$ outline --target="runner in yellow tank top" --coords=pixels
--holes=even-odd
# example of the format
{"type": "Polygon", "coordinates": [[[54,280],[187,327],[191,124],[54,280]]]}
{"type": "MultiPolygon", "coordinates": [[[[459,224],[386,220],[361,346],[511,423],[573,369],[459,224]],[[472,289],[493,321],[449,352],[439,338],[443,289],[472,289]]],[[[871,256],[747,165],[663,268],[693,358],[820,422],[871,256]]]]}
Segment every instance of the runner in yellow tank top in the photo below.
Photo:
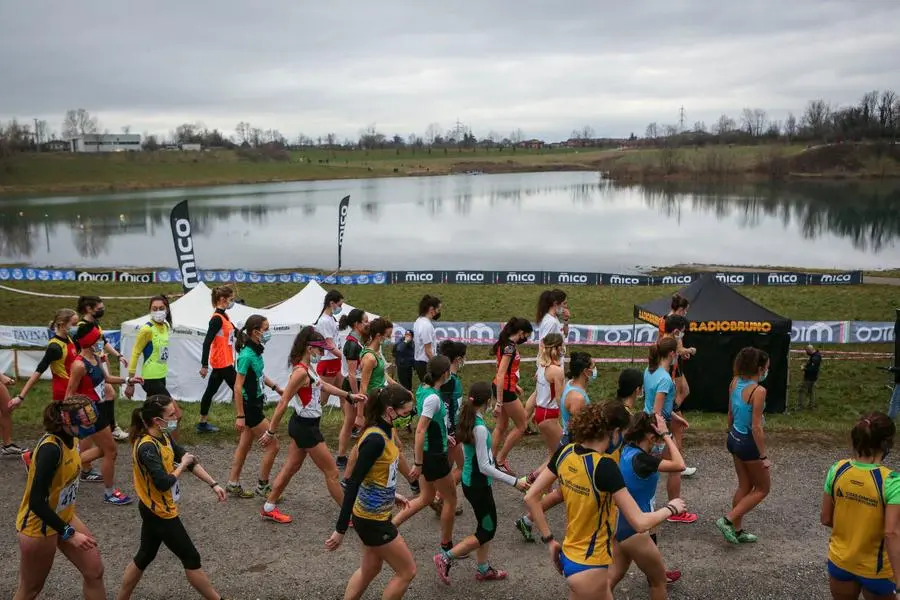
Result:
{"type": "Polygon", "coordinates": [[[26,482],[25,489],[16,520],[20,558],[19,586],[13,599],[18,600],[39,596],[49,573],[57,548],[78,568],[84,579],[84,598],[91,600],[106,599],[106,594],[103,580],[103,566],[96,542],[88,529],[75,514],[75,503],[79,480],[80,462],[77,440],[92,434],[97,418],[93,402],[85,396],[75,395],[60,401],[49,403],[44,410],[43,418],[48,430],[35,447],[26,482]]]}
{"type": "Polygon", "coordinates": [[[611,600],[607,568],[612,562],[612,544],[619,510],[637,532],[646,531],[660,524],[668,517],[683,512],[686,507],[681,499],[675,499],[661,509],[651,513],[644,513],[629,494],[612,454],[621,448],[624,428],[628,425],[630,418],[627,409],[620,401],[587,405],[569,422],[569,432],[573,442],[561,447],[551,459],[547,469],[543,470],[524,499],[532,512],[532,519],[540,532],[542,541],[549,545],[551,557],[558,571],[566,577],[570,600],[611,600]],[[555,541],[541,505],[541,496],[559,478],[567,515],[566,535],[562,545],[555,541]]]}
{"type": "Polygon", "coordinates": [[[824,525],[832,528],[827,565],[832,595],[836,599],[858,597],[861,591],[868,599],[894,599],[896,591],[896,579],[900,563],[900,545],[897,535],[900,530],[900,475],[881,464],[893,444],[896,427],[892,419],[878,411],[861,418],[850,432],[854,457],[836,462],[830,469],[826,478],[822,505],[821,520],[824,525]]]}

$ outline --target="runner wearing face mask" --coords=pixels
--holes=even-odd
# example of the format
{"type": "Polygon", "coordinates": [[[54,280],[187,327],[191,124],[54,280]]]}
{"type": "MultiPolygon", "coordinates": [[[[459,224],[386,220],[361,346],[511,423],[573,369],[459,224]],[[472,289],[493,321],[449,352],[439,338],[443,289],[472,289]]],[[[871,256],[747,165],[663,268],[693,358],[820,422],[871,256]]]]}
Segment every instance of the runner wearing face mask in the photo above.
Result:
{"type": "MultiPolygon", "coordinates": [[[[226,490],[230,495],[244,499],[254,497],[253,491],[243,489],[240,483],[240,477],[248,453],[254,441],[261,439],[269,427],[269,422],[264,413],[266,397],[264,385],[283,396],[283,390],[264,374],[264,366],[263,353],[265,345],[271,338],[268,320],[261,315],[255,314],[250,316],[236,336],[235,347],[239,352],[236,365],[236,378],[234,390],[234,405],[236,413],[235,429],[240,435],[239,443],[235,451],[226,490]]],[[[264,448],[255,495],[265,497],[272,491],[269,478],[279,447],[277,440],[273,440],[264,448]]]]}
{"type": "MultiPolygon", "coordinates": [[[[169,338],[172,326],[172,319],[168,301],[165,296],[156,296],[151,299],[149,308],[151,320],[140,328],[136,339],[128,369],[130,377],[136,374],[139,360],[143,358],[141,373],[143,380],[142,387],[147,397],[155,395],[161,395],[171,397],[166,387],[166,379],[168,372],[169,338]]],[[[131,399],[135,387],[131,384],[126,386],[125,395],[131,399]]]]}
{"type": "Polygon", "coordinates": [[[499,407],[499,413],[493,433],[492,448],[498,468],[506,473],[514,475],[508,461],[508,455],[524,434],[527,424],[527,417],[525,408],[519,400],[522,394],[522,390],[518,383],[520,376],[519,369],[520,357],[518,345],[526,343],[533,330],[529,320],[514,316],[504,326],[499,335],[498,341],[493,345],[492,352],[498,361],[493,390],[499,407]],[[510,420],[514,427],[508,431],[510,420]]]}
{"type": "Polygon", "coordinates": [[[215,310],[210,319],[202,350],[200,376],[205,378],[210,374],[206,389],[201,400],[199,421],[196,426],[197,433],[214,433],[219,429],[208,422],[208,416],[214,396],[218,391],[224,381],[233,392],[236,375],[234,364],[234,336],[235,328],[226,312],[234,306],[234,290],[228,286],[214,287],[210,296],[215,310]],[[213,368],[209,374],[209,366],[213,368]]]}
{"type": "Polygon", "coordinates": [[[340,388],[343,382],[343,377],[341,373],[341,367],[343,354],[339,342],[339,327],[337,319],[343,311],[343,295],[337,290],[331,290],[325,296],[322,310],[318,319],[314,325],[316,329],[323,337],[327,346],[327,350],[317,364],[317,373],[323,381],[335,387],[340,388]]]}

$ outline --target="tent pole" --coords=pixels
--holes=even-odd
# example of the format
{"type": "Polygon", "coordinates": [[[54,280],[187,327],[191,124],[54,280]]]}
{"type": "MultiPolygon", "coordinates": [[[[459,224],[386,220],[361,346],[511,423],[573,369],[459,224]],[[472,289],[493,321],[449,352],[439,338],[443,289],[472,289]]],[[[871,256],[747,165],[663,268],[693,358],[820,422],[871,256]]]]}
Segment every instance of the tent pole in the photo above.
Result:
{"type": "Polygon", "coordinates": [[[633,325],[631,345],[631,363],[633,364],[635,361],[635,356],[636,334],[636,319],[633,315],[633,325]]]}

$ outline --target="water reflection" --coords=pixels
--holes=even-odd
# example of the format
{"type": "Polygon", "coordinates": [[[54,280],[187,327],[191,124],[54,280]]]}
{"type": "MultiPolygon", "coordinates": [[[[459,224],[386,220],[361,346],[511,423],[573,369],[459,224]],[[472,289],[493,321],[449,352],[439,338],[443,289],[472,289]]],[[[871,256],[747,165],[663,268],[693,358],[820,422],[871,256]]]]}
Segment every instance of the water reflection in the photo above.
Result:
{"type": "Polygon", "coordinates": [[[26,262],[38,266],[160,266],[172,263],[169,211],[178,200],[189,198],[193,232],[200,256],[209,268],[280,268],[296,266],[293,249],[302,244],[310,249],[308,259],[327,265],[333,254],[337,199],[351,193],[351,209],[345,241],[345,264],[352,268],[480,268],[602,270],[627,270],[635,265],[683,262],[788,263],[803,266],[877,267],[900,260],[895,243],[900,235],[900,184],[795,182],[782,184],[672,182],[642,185],[606,181],[591,173],[546,173],[491,176],[464,176],[255,185],[73,197],[0,199],[0,262],[26,262]],[[399,230],[404,240],[417,243],[415,253],[401,253],[390,247],[399,230]],[[561,231],[559,243],[548,249],[544,235],[525,232],[561,231]],[[773,236],[778,236],[780,248],[773,248],[773,236]]]}

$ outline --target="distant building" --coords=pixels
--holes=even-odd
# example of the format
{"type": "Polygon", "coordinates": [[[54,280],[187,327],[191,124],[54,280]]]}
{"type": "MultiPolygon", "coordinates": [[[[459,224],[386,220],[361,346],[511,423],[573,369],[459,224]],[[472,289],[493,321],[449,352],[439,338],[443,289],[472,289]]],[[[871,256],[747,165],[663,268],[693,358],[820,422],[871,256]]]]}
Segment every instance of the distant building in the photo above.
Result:
{"type": "Polygon", "coordinates": [[[182,143],[181,146],[181,150],[186,152],[189,151],[194,151],[198,152],[201,151],[202,147],[200,143],[182,143]]]}
{"type": "Polygon", "coordinates": [[[523,148],[537,150],[542,149],[545,143],[541,140],[533,139],[518,142],[518,147],[523,148]]]}
{"type": "Polygon", "coordinates": [[[73,152],[88,153],[117,152],[130,151],[142,151],[140,134],[85,134],[85,135],[73,138],[71,142],[73,152]]]}
{"type": "Polygon", "coordinates": [[[41,145],[40,152],[71,152],[71,141],[65,140],[51,140],[41,145]]]}

